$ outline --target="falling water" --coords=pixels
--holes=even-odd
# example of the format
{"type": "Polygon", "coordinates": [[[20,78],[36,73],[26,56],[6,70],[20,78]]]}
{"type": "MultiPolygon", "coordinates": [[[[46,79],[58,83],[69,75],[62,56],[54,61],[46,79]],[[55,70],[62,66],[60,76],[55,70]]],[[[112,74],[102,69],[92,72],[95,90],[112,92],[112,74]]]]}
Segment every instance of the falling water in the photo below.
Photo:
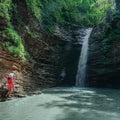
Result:
{"type": "Polygon", "coordinates": [[[86,70],[86,66],[88,54],[88,42],[90,34],[91,34],[92,28],[88,28],[90,29],[87,29],[83,32],[85,32],[85,36],[82,37],[83,43],[80,56],[79,60],[78,69],[76,77],[76,86],[83,87],[85,87],[85,82],[86,70]]]}

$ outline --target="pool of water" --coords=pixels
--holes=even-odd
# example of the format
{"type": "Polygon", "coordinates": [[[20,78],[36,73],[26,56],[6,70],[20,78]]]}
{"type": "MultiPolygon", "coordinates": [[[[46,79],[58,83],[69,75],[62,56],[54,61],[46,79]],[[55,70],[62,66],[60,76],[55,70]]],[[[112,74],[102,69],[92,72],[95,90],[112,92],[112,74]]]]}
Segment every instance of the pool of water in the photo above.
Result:
{"type": "Polygon", "coordinates": [[[119,90],[99,89],[90,89],[88,88],[84,89],[76,88],[72,87],[74,88],[56,88],[48,89],[43,91],[42,94],[38,95],[29,96],[24,98],[9,100],[11,101],[1,102],[0,105],[0,120],[120,120],[120,92],[119,90]]]}

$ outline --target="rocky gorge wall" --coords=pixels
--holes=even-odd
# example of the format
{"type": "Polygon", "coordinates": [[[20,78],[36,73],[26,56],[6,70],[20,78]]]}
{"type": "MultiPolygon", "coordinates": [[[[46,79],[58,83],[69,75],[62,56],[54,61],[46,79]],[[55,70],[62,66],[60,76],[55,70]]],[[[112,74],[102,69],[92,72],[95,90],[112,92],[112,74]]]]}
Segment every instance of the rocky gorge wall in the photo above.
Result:
{"type": "MultiPolygon", "coordinates": [[[[3,31],[8,29],[8,21],[4,18],[0,18],[0,68],[0,85],[4,84],[5,83],[6,84],[6,73],[10,72],[14,72],[15,74],[15,83],[14,96],[23,96],[27,94],[35,93],[35,91],[45,88],[51,87],[56,85],[58,81],[57,81],[55,72],[57,68],[57,51],[56,46],[58,43],[57,38],[52,36],[42,29],[40,24],[31,13],[30,9],[27,9],[25,1],[21,1],[15,0],[14,3],[16,6],[16,11],[12,11],[12,15],[11,22],[14,27],[14,28],[21,37],[22,41],[24,45],[25,49],[28,53],[29,54],[27,60],[25,60],[20,57],[15,57],[15,55],[14,54],[9,52],[6,48],[6,42],[12,41],[10,40],[12,39],[8,36],[3,35],[3,31]]],[[[4,86],[7,87],[6,85],[4,86]]]]}
{"type": "MultiPolygon", "coordinates": [[[[28,54],[27,58],[25,61],[23,58],[15,56],[14,54],[9,52],[6,48],[6,43],[10,41],[11,42],[12,42],[10,37],[6,35],[6,36],[2,34],[4,30],[7,30],[9,26],[8,21],[4,18],[0,18],[0,66],[1,64],[0,73],[0,84],[2,84],[6,83],[6,79],[5,77],[6,73],[10,72],[14,72],[15,74],[15,87],[13,96],[17,96],[18,97],[23,96],[27,94],[36,93],[42,89],[45,88],[62,85],[74,85],[75,83],[75,79],[77,70],[77,66],[79,58],[82,41],[80,45],[75,43],[77,43],[77,37],[79,37],[80,31],[78,26],[69,24],[63,25],[56,25],[56,27],[52,34],[44,30],[42,25],[33,15],[31,9],[28,8],[25,1],[23,0],[20,1],[18,0],[13,1],[15,7],[12,11],[10,24],[11,23],[15,31],[17,31],[18,35],[21,37],[25,50],[28,54]],[[66,69],[66,75],[64,79],[61,77],[61,73],[64,68],[66,69]],[[73,53],[78,52],[75,54],[73,53]]],[[[13,46],[15,46],[13,41],[13,46]]]]}
{"type": "MultiPolygon", "coordinates": [[[[116,88],[120,88],[120,49],[120,14],[119,10],[116,10],[116,11],[111,14],[111,13],[106,16],[106,20],[97,26],[93,29],[89,43],[89,55],[88,60],[87,77],[87,86],[94,87],[99,87],[116,88]]],[[[117,9],[119,8],[118,6],[117,9]]],[[[119,5],[118,3],[117,5],[119,5]]]]}

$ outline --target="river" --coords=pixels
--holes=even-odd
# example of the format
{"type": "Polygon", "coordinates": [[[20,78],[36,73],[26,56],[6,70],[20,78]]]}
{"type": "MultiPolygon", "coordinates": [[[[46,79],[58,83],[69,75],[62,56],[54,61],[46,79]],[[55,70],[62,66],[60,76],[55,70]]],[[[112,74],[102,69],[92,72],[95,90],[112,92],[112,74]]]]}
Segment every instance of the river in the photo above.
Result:
{"type": "Polygon", "coordinates": [[[71,88],[57,88],[47,89],[41,92],[43,94],[30,96],[23,98],[17,98],[9,101],[3,102],[0,103],[0,120],[119,120],[120,118],[120,92],[119,90],[101,89],[78,88],[74,87],[69,87],[71,88]]]}

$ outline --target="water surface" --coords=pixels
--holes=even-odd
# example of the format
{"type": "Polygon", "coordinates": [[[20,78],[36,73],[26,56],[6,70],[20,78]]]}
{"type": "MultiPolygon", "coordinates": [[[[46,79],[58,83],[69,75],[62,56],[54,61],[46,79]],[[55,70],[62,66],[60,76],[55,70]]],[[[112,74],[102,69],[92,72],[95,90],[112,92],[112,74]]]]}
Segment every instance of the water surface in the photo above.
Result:
{"type": "Polygon", "coordinates": [[[76,88],[72,87],[74,88],[57,88],[44,90],[42,94],[38,95],[31,96],[19,99],[16,99],[5,102],[1,102],[0,105],[0,120],[120,120],[120,91],[118,90],[98,89],[82,89],[76,88]]]}

